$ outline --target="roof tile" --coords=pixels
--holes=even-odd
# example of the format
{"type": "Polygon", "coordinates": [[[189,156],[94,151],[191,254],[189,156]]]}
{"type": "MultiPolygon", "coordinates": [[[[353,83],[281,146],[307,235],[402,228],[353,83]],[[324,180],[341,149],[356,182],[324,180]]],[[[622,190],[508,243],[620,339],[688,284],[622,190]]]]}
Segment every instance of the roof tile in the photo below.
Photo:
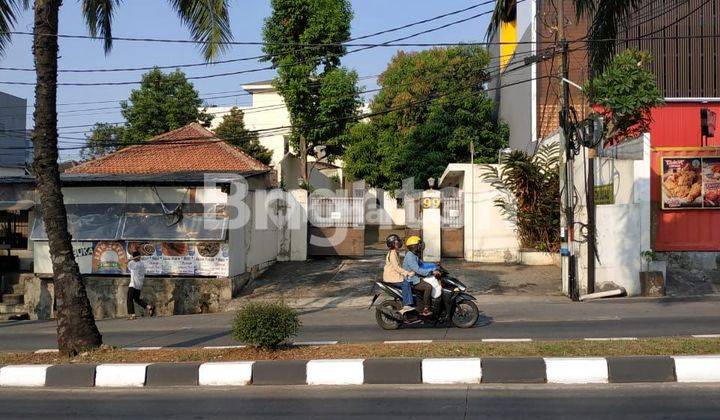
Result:
{"type": "Polygon", "coordinates": [[[144,143],[127,147],[110,154],[78,165],[67,170],[66,173],[79,174],[148,174],[200,172],[214,172],[245,173],[270,170],[268,166],[257,160],[219,138],[213,133],[196,122],[177,129],[154,137],[144,143]]]}

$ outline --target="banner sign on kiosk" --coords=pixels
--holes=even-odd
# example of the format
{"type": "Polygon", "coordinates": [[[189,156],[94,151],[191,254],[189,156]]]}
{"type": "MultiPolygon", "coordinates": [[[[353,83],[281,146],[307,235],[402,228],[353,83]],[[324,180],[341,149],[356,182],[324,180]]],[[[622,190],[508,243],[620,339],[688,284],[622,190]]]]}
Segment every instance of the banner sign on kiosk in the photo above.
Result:
{"type": "Polygon", "coordinates": [[[667,210],[696,209],[720,209],[720,157],[662,157],[662,209],[667,210]]]}

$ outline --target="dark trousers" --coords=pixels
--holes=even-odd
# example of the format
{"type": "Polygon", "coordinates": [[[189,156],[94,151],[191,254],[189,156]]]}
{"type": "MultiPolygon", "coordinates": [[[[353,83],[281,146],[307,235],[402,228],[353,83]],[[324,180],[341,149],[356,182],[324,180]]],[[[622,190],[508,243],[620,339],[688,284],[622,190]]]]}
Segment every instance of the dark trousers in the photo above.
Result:
{"type": "Polygon", "coordinates": [[[422,292],[422,302],[423,306],[422,309],[427,309],[430,307],[430,303],[432,290],[432,286],[428,283],[421,281],[417,285],[413,285],[414,289],[422,292]]]}
{"type": "Polygon", "coordinates": [[[135,288],[129,287],[127,295],[127,309],[128,315],[132,315],[136,313],[135,312],[134,303],[136,303],[144,309],[147,309],[148,305],[145,301],[140,298],[141,291],[135,288]]]}

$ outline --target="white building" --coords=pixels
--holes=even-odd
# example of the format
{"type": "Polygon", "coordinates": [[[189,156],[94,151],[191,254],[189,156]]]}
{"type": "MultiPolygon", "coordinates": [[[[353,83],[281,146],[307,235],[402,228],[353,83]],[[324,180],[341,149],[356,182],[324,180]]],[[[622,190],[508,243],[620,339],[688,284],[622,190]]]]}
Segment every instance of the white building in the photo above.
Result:
{"type": "MultiPolygon", "coordinates": [[[[291,123],[289,113],[282,97],[275,89],[270,80],[241,85],[243,89],[250,93],[252,99],[251,106],[237,106],[244,114],[244,121],[246,129],[259,132],[259,142],[273,153],[270,166],[277,169],[278,164],[290,150],[289,142],[290,128],[276,129],[278,127],[289,127],[291,123]]],[[[233,107],[228,105],[223,107],[208,107],[206,112],[214,116],[209,129],[216,129],[233,107]]]]}
{"type": "MultiPolygon", "coordinates": [[[[286,188],[293,189],[298,187],[298,179],[300,175],[299,162],[293,155],[287,155],[295,152],[289,142],[291,130],[290,116],[283,98],[277,91],[270,80],[241,85],[251,96],[251,106],[237,106],[209,107],[204,111],[213,116],[210,126],[210,130],[215,130],[222,122],[224,118],[234,107],[242,110],[246,129],[258,132],[260,144],[272,152],[272,157],[269,165],[277,172],[278,178],[286,188]]],[[[326,163],[308,164],[311,186],[315,189],[321,188],[333,190],[342,187],[342,161],[337,161],[332,164],[326,163]]],[[[316,159],[309,155],[308,162],[312,162],[316,159]]]]}

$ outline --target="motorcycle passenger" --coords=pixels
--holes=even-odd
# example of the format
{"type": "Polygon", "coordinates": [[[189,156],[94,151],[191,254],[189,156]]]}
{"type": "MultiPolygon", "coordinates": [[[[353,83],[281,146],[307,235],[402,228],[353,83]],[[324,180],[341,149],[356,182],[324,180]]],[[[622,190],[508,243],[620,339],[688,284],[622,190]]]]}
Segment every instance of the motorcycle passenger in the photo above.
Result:
{"type": "Polygon", "coordinates": [[[418,236],[412,235],[406,241],[406,245],[408,249],[403,262],[403,269],[415,273],[408,280],[413,284],[413,288],[423,293],[423,303],[422,316],[431,316],[430,305],[431,294],[433,289],[429,283],[421,281],[421,277],[427,277],[435,274],[435,265],[426,265],[422,260],[420,256],[422,252],[422,239],[418,236]]]}
{"type": "Polygon", "coordinates": [[[387,283],[401,283],[403,307],[399,312],[403,314],[414,309],[413,306],[413,297],[411,288],[411,284],[407,279],[414,274],[413,272],[403,269],[399,262],[398,250],[402,248],[402,241],[399,236],[395,234],[391,234],[386,239],[386,244],[388,248],[388,252],[386,256],[385,265],[383,273],[383,281],[387,283]]]}

